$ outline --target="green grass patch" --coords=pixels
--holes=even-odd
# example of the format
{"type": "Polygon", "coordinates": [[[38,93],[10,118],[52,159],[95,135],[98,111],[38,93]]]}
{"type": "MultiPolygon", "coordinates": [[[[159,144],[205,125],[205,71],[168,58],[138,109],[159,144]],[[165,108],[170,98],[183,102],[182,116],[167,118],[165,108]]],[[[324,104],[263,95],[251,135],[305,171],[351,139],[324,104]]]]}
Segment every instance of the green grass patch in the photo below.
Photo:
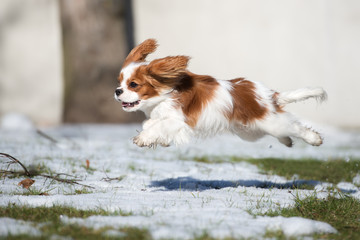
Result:
{"type": "Polygon", "coordinates": [[[315,194],[301,200],[299,196],[295,196],[295,207],[291,208],[286,208],[275,211],[268,212],[264,215],[271,216],[276,216],[293,217],[297,216],[320,221],[327,222],[337,230],[339,234],[324,234],[315,236],[316,238],[323,239],[337,239],[341,240],[348,239],[360,239],[360,202],[354,198],[343,194],[337,194],[333,193],[328,195],[328,197],[324,199],[318,199],[315,194]]]}
{"type": "Polygon", "coordinates": [[[96,171],[96,169],[92,167],[84,165],[81,165],[81,167],[85,169],[87,173],[92,174],[96,171]]]}
{"type": "Polygon", "coordinates": [[[75,190],[75,194],[89,194],[94,192],[89,190],[88,189],[84,187],[81,189],[77,189],[75,190]]]}
{"type": "MultiPolygon", "coordinates": [[[[53,235],[64,237],[70,237],[70,239],[82,240],[97,240],[102,239],[106,240],[111,239],[115,239],[134,240],[132,239],[141,240],[148,240],[152,239],[150,234],[149,234],[148,230],[131,227],[125,227],[117,229],[122,235],[117,236],[106,235],[106,231],[113,229],[111,228],[101,228],[96,230],[94,229],[76,225],[54,225],[50,224],[42,227],[43,235],[39,237],[34,237],[26,235],[18,235],[10,236],[12,235],[6,237],[7,240],[28,240],[36,239],[45,240],[49,239],[53,235]]],[[[59,237],[54,239],[60,239],[59,237]]]]}
{"type": "Polygon", "coordinates": [[[355,176],[360,173],[360,159],[354,159],[350,160],[338,159],[323,161],[312,159],[297,159],[299,160],[291,159],[265,158],[261,159],[249,159],[234,157],[226,158],[202,156],[204,157],[195,157],[193,161],[204,163],[223,163],[228,162],[232,163],[247,162],[255,165],[265,174],[284,176],[288,179],[293,179],[296,175],[298,179],[307,180],[313,180],[332,183],[336,184],[343,181],[352,182],[355,176]]]}
{"type": "MultiPolygon", "coordinates": [[[[285,177],[288,179],[290,179],[297,175],[299,179],[308,180],[314,180],[333,183],[336,184],[343,181],[352,182],[354,177],[360,172],[360,161],[358,160],[347,161],[339,159],[335,160],[323,161],[312,159],[290,160],[286,159],[267,158],[263,159],[250,159],[245,161],[256,165],[263,171],[268,174],[274,174],[285,177]]],[[[232,157],[231,161],[236,162],[240,161],[244,161],[243,159],[233,158],[232,157]]]]}
{"type": "MultiPolygon", "coordinates": [[[[19,206],[10,203],[7,207],[0,207],[0,217],[6,217],[28,221],[38,224],[38,228],[42,231],[43,234],[40,239],[49,239],[50,236],[55,235],[70,237],[74,239],[147,239],[151,239],[151,236],[148,230],[131,227],[122,227],[118,229],[114,229],[110,227],[100,229],[96,229],[72,224],[65,224],[61,222],[60,217],[61,215],[65,215],[69,217],[86,218],[94,215],[111,216],[129,216],[133,214],[131,212],[127,213],[120,210],[114,212],[110,212],[102,209],[92,210],[80,210],[72,207],[60,206],[45,207],[43,206],[39,207],[19,206]],[[124,234],[118,236],[107,236],[105,232],[109,230],[116,230],[124,234]]],[[[8,236],[7,239],[35,239],[33,237],[25,235],[19,235],[15,236],[8,236]]],[[[40,237],[34,237],[37,239],[40,237]]]]}
{"type": "MultiPolygon", "coordinates": [[[[195,157],[191,160],[202,163],[222,163],[229,162],[229,160],[225,158],[226,159],[219,157],[215,157],[204,156],[200,157],[195,157]]],[[[243,160],[245,160],[244,158],[243,160]]]]}
{"type": "Polygon", "coordinates": [[[40,207],[21,206],[10,204],[6,207],[0,207],[0,217],[6,217],[28,221],[32,221],[37,222],[41,221],[45,222],[50,221],[58,221],[61,215],[65,215],[69,217],[86,218],[93,215],[112,216],[131,216],[132,214],[131,212],[127,213],[120,210],[114,212],[110,212],[103,209],[91,210],[80,210],[72,207],[62,206],[57,206],[55,205],[51,207],[40,206],[40,207]]]}
{"type": "Polygon", "coordinates": [[[50,168],[45,165],[45,163],[41,162],[36,165],[32,165],[28,167],[28,170],[32,176],[34,176],[42,174],[51,174],[49,175],[53,174],[53,172],[50,168]]]}
{"type": "Polygon", "coordinates": [[[21,189],[24,191],[20,191],[13,194],[16,195],[31,196],[35,195],[39,196],[40,195],[50,195],[47,193],[51,191],[56,188],[46,189],[45,191],[45,186],[43,190],[42,188],[39,189],[31,186],[27,189],[21,189]]]}
{"type": "MultiPolygon", "coordinates": [[[[285,240],[296,240],[300,238],[294,237],[289,237],[284,234],[281,230],[274,231],[270,230],[267,230],[264,236],[263,235],[264,239],[268,239],[285,240]]],[[[301,237],[300,239],[302,239],[301,237]]]]}

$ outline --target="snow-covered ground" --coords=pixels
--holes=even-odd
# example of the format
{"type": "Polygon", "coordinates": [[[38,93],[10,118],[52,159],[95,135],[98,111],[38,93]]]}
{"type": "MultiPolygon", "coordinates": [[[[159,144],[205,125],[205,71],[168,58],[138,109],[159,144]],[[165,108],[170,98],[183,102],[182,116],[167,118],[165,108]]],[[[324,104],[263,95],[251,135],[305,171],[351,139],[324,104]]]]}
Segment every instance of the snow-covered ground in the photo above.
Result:
{"type": "MultiPolygon", "coordinates": [[[[245,142],[235,136],[225,135],[205,140],[197,140],[186,146],[151,149],[139,148],[132,144],[132,138],[141,129],[140,125],[73,125],[41,130],[58,141],[55,143],[32,131],[0,130],[0,152],[7,153],[17,158],[28,168],[47,168],[56,173],[63,173],[78,177],[81,183],[94,187],[87,189],[88,194],[76,194],[76,190],[85,190],[83,186],[56,182],[40,177],[34,177],[35,183],[31,188],[41,192],[47,192],[50,196],[24,195],[28,191],[17,185],[23,178],[2,178],[0,186],[0,206],[6,206],[11,203],[39,206],[65,205],[83,209],[103,209],[111,211],[120,210],[133,213],[129,216],[94,216],[84,219],[61,217],[63,224],[78,224],[96,228],[107,226],[115,228],[126,226],[131,226],[149,229],[155,239],[166,238],[185,239],[201,235],[204,231],[214,237],[249,237],[260,238],[268,231],[282,230],[288,237],[319,232],[332,232],[337,231],[328,224],[301,218],[266,217],[254,216],[250,214],[294,205],[294,191],[303,196],[314,192],[310,190],[290,190],[286,188],[288,181],[280,176],[261,174],[256,167],[247,163],[232,163],[225,161],[232,156],[257,158],[262,157],[297,158],[311,157],[324,161],[340,157],[350,161],[354,158],[360,158],[360,134],[352,132],[345,132],[327,127],[318,127],[325,139],[324,145],[320,147],[308,146],[297,140],[293,148],[286,148],[270,137],[255,143],[245,142]],[[224,163],[203,163],[192,161],[193,157],[224,158],[224,163]],[[86,160],[89,160],[90,168],[86,169],[86,160]],[[281,185],[284,189],[276,188],[281,185]]],[[[0,236],[12,233],[22,226],[32,227],[23,222],[0,217],[0,236]]],[[[358,175],[352,183],[340,183],[338,187],[351,190],[353,196],[360,199],[360,191],[354,184],[360,181],[358,175]]],[[[1,157],[1,169],[7,169],[7,159],[1,157]]],[[[38,236],[39,232],[36,227],[31,231],[25,231],[38,236]]],[[[9,169],[22,169],[17,165],[11,165],[9,169]]],[[[315,187],[320,191],[321,185],[315,187]]]]}

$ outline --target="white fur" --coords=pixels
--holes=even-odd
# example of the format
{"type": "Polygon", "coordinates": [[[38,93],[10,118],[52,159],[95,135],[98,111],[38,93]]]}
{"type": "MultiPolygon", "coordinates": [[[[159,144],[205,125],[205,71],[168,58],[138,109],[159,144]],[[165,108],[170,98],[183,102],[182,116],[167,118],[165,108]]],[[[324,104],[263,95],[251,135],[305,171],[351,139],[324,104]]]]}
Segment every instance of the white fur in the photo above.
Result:
{"type": "Polygon", "coordinates": [[[124,74],[123,75],[123,79],[125,80],[129,79],[135,70],[140,66],[144,65],[148,65],[150,63],[146,62],[133,62],[131,63],[122,69],[120,73],[124,74]]]}
{"type": "MultiPolygon", "coordinates": [[[[146,117],[153,118],[154,118],[154,115],[159,116],[160,116],[160,114],[156,107],[161,103],[167,100],[169,100],[170,96],[168,92],[164,91],[158,96],[154,97],[144,100],[141,101],[141,111],[143,111],[145,113],[146,117]]],[[[169,104],[170,106],[170,103],[169,104]]]]}
{"type": "Polygon", "coordinates": [[[150,118],[143,123],[143,130],[138,136],[134,138],[134,143],[142,147],[146,146],[149,147],[156,147],[158,144],[162,146],[169,146],[172,142],[176,145],[187,143],[193,135],[193,131],[185,122],[185,118],[181,109],[174,106],[174,101],[170,98],[168,98],[156,105],[152,110],[149,115],[150,118]]]}
{"type": "Polygon", "coordinates": [[[223,132],[229,129],[229,124],[230,124],[225,115],[225,113],[230,111],[233,107],[233,103],[230,91],[232,89],[230,81],[218,80],[219,86],[216,90],[214,98],[211,101],[207,106],[204,106],[203,110],[198,120],[197,124],[195,128],[196,135],[199,137],[205,137],[212,136],[218,133],[223,132]]]}
{"type": "Polygon", "coordinates": [[[283,105],[291,103],[305,100],[309,98],[314,98],[319,101],[321,102],[326,100],[327,99],[327,95],[325,91],[321,88],[303,88],[293,91],[283,92],[279,94],[278,99],[278,104],[283,105]]]}

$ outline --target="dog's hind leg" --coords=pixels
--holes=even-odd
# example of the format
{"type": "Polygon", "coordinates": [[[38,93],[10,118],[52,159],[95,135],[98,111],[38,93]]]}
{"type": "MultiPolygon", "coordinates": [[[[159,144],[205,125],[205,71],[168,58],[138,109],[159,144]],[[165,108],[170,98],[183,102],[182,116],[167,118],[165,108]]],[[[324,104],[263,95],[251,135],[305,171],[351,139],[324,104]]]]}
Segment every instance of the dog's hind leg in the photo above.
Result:
{"type": "Polygon", "coordinates": [[[314,146],[320,146],[323,142],[323,140],[319,133],[309,128],[302,125],[301,123],[297,122],[294,127],[295,132],[294,136],[302,139],[309,144],[313,145],[314,146]]]}
{"type": "Polygon", "coordinates": [[[322,139],[320,134],[306,127],[301,123],[291,114],[286,112],[281,112],[283,113],[278,113],[268,116],[264,119],[259,121],[256,123],[257,127],[261,129],[268,134],[275,137],[283,144],[289,147],[293,146],[292,145],[292,141],[290,137],[302,138],[305,142],[314,146],[318,146],[322,144],[322,139]]]}

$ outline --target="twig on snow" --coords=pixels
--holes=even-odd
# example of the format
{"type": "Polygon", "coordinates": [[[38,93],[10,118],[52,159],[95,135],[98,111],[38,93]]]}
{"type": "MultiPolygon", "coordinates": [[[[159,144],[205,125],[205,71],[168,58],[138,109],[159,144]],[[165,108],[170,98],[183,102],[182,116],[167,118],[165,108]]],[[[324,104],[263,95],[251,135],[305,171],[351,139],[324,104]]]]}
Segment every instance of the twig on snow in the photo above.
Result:
{"type": "Polygon", "coordinates": [[[25,171],[25,175],[29,177],[31,176],[30,172],[27,169],[21,162],[14,157],[8,154],[4,153],[0,153],[0,155],[5,157],[13,161],[9,163],[11,164],[18,163],[24,170],[25,171]]]}
{"type": "MultiPolygon", "coordinates": [[[[33,174],[36,176],[40,176],[46,178],[55,180],[59,182],[63,182],[63,183],[80,185],[86,187],[94,189],[94,187],[84,184],[78,183],[79,179],[77,179],[73,176],[68,174],[62,173],[58,173],[54,175],[40,174],[33,174]],[[66,176],[72,177],[75,179],[66,179],[58,177],[61,175],[65,175],[66,176]]],[[[11,174],[24,175],[29,177],[33,176],[32,175],[22,163],[18,160],[12,156],[8,154],[4,153],[0,153],[0,157],[1,156],[5,157],[11,160],[10,164],[18,163],[24,170],[24,172],[7,170],[0,170],[0,173],[11,174]]]]}
{"type": "Polygon", "coordinates": [[[90,188],[94,189],[94,187],[84,184],[79,183],[77,179],[69,179],[59,178],[58,175],[60,174],[55,175],[55,176],[43,174],[38,175],[40,176],[51,179],[61,182],[70,184],[74,184],[90,188]]]}
{"type": "Polygon", "coordinates": [[[48,135],[39,129],[38,130],[37,128],[36,133],[45,138],[51,142],[55,144],[58,144],[58,141],[52,137],[48,135]]]}
{"type": "Polygon", "coordinates": [[[114,181],[112,180],[122,181],[125,177],[124,175],[117,177],[112,177],[112,178],[107,175],[105,171],[104,170],[104,174],[107,176],[101,179],[102,182],[103,180],[107,182],[114,181]]]}
{"type": "Polygon", "coordinates": [[[102,178],[101,180],[108,182],[116,180],[114,181],[122,181],[124,178],[124,176],[119,176],[121,177],[117,177],[109,178],[111,177],[102,178]]]}

